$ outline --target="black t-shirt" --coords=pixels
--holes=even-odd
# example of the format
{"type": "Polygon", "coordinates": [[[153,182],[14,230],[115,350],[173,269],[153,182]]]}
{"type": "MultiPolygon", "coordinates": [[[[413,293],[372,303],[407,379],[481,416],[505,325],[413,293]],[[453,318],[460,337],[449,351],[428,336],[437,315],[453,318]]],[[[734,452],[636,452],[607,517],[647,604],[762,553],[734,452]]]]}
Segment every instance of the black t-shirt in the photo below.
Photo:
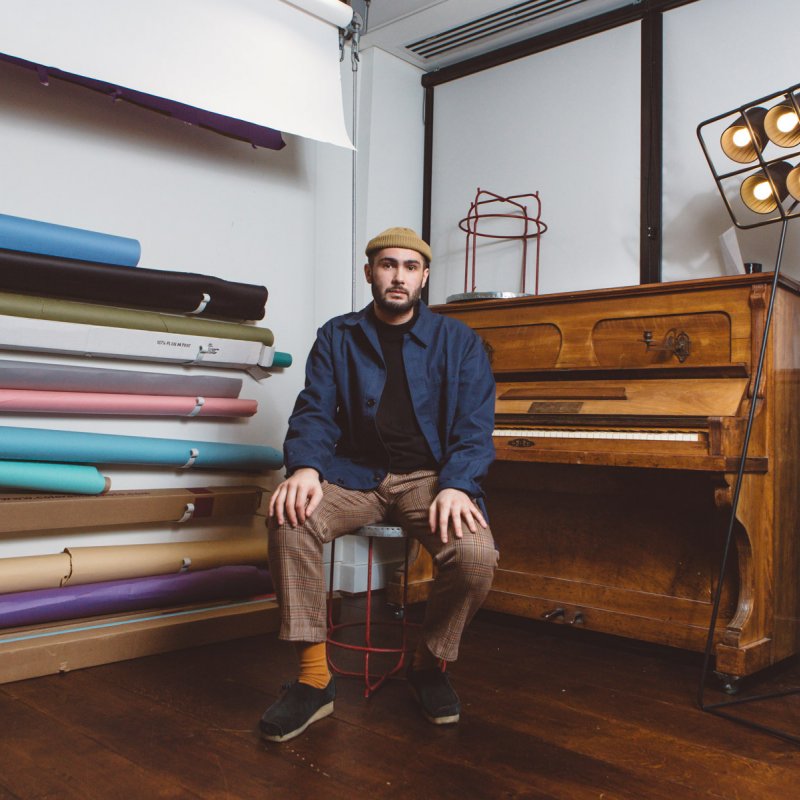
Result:
{"type": "Polygon", "coordinates": [[[420,309],[417,305],[414,317],[406,323],[399,325],[390,325],[374,317],[387,371],[386,383],[377,412],[376,421],[379,436],[385,448],[389,472],[402,474],[422,469],[435,469],[436,465],[429,447],[422,433],[413,410],[411,395],[402,355],[402,349],[405,336],[415,324],[420,309]]]}

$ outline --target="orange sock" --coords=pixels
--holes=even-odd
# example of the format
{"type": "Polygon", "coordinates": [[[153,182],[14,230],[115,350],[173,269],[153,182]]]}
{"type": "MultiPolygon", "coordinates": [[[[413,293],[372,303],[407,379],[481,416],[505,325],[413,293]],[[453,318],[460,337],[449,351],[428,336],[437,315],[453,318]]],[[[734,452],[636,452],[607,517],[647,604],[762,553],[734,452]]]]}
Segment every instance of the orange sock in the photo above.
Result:
{"type": "Polygon", "coordinates": [[[414,653],[412,666],[413,670],[425,670],[440,667],[441,661],[434,656],[428,649],[424,643],[420,640],[414,653]]]}
{"type": "Polygon", "coordinates": [[[298,643],[297,648],[300,664],[300,670],[298,682],[306,684],[318,689],[324,689],[329,683],[331,675],[328,669],[326,654],[326,642],[317,643],[298,643]]]}

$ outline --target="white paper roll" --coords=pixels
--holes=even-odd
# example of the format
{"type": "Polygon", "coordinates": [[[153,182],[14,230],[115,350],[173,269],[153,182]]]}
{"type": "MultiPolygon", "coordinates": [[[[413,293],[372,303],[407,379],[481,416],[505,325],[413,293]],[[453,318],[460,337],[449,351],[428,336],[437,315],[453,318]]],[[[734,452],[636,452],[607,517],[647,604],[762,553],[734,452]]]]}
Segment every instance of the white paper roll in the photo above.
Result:
{"type": "Polygon", "coordinates": [[[352,8],[339,0],[285,0],[283,1],[317,17],[331,24],[341,28],[346,28],[352,19],[353,13],[352,8]]]}
{"type": "Polygon", "coordinates": [[[337,29],[331,19],[349,22],[352,11],[337,0],[168,0],[69,0],[4,0],[0,5],[0,52],[28,61],[185,104],[236,119],[352,149],[344,120],[337,29]]]}

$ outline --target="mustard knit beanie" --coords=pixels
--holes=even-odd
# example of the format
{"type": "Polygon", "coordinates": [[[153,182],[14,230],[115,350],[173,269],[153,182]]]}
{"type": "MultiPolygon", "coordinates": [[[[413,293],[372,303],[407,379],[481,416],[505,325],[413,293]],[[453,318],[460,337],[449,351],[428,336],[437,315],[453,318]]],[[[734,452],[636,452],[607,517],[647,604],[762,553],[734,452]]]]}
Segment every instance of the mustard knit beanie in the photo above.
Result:
{"type": "Polygon", "coordinates": [[[414,250],[418,252],[430,263],[432,259],[431,247],[412,229],[403,227],[393,227],[383,231],[368,242],[365,252],[368,258],[382,249],[395,247],[414,250]]]}

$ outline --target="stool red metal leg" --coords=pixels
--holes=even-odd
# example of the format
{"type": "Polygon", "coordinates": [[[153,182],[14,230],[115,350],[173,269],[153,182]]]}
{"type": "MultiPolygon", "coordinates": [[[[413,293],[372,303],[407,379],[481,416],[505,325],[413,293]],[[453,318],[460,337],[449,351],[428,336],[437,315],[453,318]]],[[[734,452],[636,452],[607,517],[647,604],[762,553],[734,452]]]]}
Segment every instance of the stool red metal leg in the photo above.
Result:
{"type": "MultiPolygon", "coordinates": [[[[372,594],[373,538],[368,536],[367,582],[365,620],[361,622],[333,624],[333,589],[335,548],[332,542],[331,554],[330,583],[328,593],[328,617],[327,654],[329,667],[332,672],[338,675],[364,678],[364,697],[369,698],[386,680],[395,675],[405,666],[408,649],[408,632],[413,623],[408,623],[404,612],[400,622],[381,622],[373,623],[372,594]],[[399,647],[379,647],[372,644],[373,624],[400,627],[401,639],[399,647]],[[336,647],[363,654],[363,667],[361,671],[346,670],[336,664],[331,651],[336,647]],[[396,655],[397,659],[392,667],[385,672],[376,676],[374,682],[370,667],[370,658],[372,654],[381,655],[396,655]],[[337,631],[351,627],[360,627],[364,629],[363,644],[350,644],[336,640],[337,631]]],[[[404,569],[407,576],[409,555],[409,541],[406,537],[404,556],[404,569]]],[[[403,612],[407,603],[407,581],[405,581],[403,595],[403,612]]]]}

